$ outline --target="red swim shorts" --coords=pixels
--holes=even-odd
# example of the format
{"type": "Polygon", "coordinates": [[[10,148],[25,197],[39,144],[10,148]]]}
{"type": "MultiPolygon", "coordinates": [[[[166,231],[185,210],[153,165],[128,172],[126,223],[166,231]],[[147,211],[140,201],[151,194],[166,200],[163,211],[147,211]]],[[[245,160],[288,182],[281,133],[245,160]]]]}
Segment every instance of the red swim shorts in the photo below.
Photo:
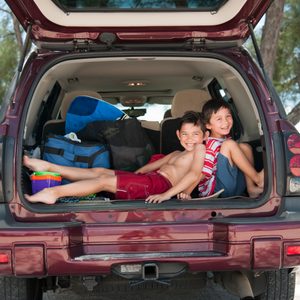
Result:
{"type": "Polygon", "coordinates": [[[172,186],[168,179],[163,176],[157,172],[151,172],[144,174],[136,174],[131,172],[121,171],[114,171],[117,178],[117,190],[115,195],[115,199],[145,199],[150,195],[163,193],[172,187],[172,186]]]}

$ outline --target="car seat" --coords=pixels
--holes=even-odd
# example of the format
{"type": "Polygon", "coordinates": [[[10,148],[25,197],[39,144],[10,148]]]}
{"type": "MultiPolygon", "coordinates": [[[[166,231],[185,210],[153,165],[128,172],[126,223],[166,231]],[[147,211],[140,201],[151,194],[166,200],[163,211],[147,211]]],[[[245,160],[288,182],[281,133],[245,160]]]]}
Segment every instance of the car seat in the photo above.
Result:
{"type": "Polygon", "coordinates": [[[161,128],[160,143],[161,147],[160,152],[163,154],[168,154],[176,150],[183,150],[178,139],[176,135],[176,131],[179,125],[180,119],[186,111],[196,111],[200,112],[203,106],[207,101],[211,99],[210,95],[207,91],[198,89],[189,89],[185,90],[182,90],[176,93],[172,101],[171,110],[171,117],[164,119],[161,124],[161,128]]]}

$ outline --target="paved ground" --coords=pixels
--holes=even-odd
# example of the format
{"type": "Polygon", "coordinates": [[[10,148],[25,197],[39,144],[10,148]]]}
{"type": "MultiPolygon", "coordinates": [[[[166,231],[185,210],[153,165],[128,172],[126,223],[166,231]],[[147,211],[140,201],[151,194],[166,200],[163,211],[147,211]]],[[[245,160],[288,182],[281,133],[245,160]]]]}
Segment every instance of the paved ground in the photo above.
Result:
{"type": "MultiPolygon", "coordinates": [[[[125,291],[121,287],[119,291],[110,292],[109,289],[104,292],[95,291],[97,293],[90,293],[83,289],[77,287],[77,293],[62,289],[55,292],[49,292],[44,295],[43,300],[64,300],[68,299],[77,300],[145,300],[185,300],[189,299],[198,300],[238,300],[239,298],[229,294],[218,285],[214,284],[213,282],[209,282],[208,287],[199,289],[195,288],[171,288],[167,287],[160,289],[149,289],[142,286],[137,286],[125,291]]],[[[294,300],[300,300],[300,272],[296,278],[296,287],[294,300]]],[[[76,291],[76,286],[73,287],[76,291]]]]}
{"type": "Polygon", "coordinates": [[[300,273],[297,273],[296,280],[296,284],[295,295],[294,300],[300,300],[300,273]]]}
{"type": "Polygon", "coordinates": [[[216,285],[210,284],[208,288],[198,289],[186,289],[174,290],[169,288],[156,290],[133,289],[132,291],[122,292],[117,292],[94,295],[80,295],[69,292],[58,291],[57,293],[49,292],[45,295],[43,299],[50,300],[63,300],[67,299],[78,300],[141,300],[184,300],[182,299],[205,300],[209,299],[212,300],[238,300],[239,298],[233,296],[224,291],[220,286],[216,285]]]}

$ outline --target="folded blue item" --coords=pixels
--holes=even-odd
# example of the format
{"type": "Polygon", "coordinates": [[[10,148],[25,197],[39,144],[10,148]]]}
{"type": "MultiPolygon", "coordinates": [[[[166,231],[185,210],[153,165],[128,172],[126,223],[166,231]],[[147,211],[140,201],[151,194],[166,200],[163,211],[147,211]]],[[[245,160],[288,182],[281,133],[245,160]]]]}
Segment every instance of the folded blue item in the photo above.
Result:
{"type": "Polygon", "coordinates": [[[82,129],[88,124],[94,121],[105,120],[111,120],[109,121],[125,118],[126,114],[111,104],[99,99],[87,96],[77,96],[72,102],[67,112],[66,116],[65,133],[67,134],[71,132],[77,132],[82,129]]]}

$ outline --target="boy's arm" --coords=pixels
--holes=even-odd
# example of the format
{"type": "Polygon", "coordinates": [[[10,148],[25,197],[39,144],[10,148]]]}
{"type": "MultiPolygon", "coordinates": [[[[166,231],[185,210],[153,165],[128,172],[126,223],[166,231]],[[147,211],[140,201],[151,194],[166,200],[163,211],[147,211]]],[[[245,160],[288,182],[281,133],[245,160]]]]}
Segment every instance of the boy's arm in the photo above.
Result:
{"type": "Polygon", "coordinates": [[[197,181],[201,174],[205,156],[205,146],[201,144],[197,146],[194,152],[194,154],[193,161],[189,170],[187,173],[180,182],[176,185],[172,187],[167,191],[164,193],[156,195],[152,195],[148,197],[145,201],[148,203],[159,203],[169,199],[173,196],[187,189],[197,181]]]}
{"type": "Polygon", "coordinates": [[[145,174],[145,173],[157,170],[163,165],[167,163],[177,152],[178,151],[175,151],[151,163],[149,163],[135,171],[136,174],[145,174]]]}
{"type": "MultiPolygon", "coordinates": [[[[214,162],[215,157],[217,156],[217,152],[216,149],[212,149],[211,147],[206,147],[206,154],[209,155],[205,157],[202,171],[197,180],[189,187],[185,190],[183,192],[184,198],[182,199],[188,199],[188,195],[190,195],[198,184],[206,177],[210,178],[212,175],[212,168],[210,167],[214,162]]],[[[179,195],[178,198],[181,199],[183,198],[179,195]]]]}
{"type": "Polygon", "coordinates": [[[184,194],[190,195],[193,191],[198,185],[201,180],[206,176],[201,172],[198,177],[196,181],[195,179],[195,182],[191,184],[188,188],[183,191],[184,194]]]}

